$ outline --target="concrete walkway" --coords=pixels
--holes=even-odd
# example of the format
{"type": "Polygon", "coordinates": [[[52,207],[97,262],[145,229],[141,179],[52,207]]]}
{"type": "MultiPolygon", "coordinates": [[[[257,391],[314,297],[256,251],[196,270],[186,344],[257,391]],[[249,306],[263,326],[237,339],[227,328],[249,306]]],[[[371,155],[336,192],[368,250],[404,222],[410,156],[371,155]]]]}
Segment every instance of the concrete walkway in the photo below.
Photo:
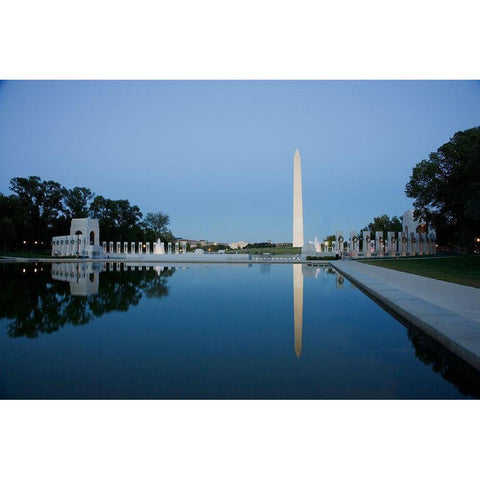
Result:
{"type": "Polygon", "coordinates": [[[338,271],[361,286],[364,290],[440,343],[449,350],[480,371],[480,289],[451,283],[353,261],[336,261],[331,263],[338,271]]]}

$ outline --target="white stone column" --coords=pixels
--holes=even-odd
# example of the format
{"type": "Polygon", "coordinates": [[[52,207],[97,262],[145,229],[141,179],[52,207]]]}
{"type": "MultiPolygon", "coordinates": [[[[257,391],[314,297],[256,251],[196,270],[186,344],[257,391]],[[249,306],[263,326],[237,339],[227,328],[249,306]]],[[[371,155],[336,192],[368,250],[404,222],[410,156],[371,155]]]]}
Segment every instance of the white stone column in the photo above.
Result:
{"type": "Polygon", "coordinates": [[[424,238],[424,234],[422,233],[418,233],[418,251],[419,255],[423,255],[424,253],[424,243],[425,245],[424,238]]]}
{"type": "Polygon", "coordinates": [[[353,259],[358,257],[359,249],[359,240],[356,232],[354,231],[350,231],[350,242],[352,254],[353,259]]]}
{"type": "Polygon", "coordinates": [[[390,232],[392,231],[388,232],[388,242],[389,252],[390,256],[396,256],[396,241],[395,232],[390,232]]]}
{"type": "Polygon", "coordinates": [[[146,253],[149,254],[150,254],[150,242],[146,242],[146,253]]]}
{"type": "Polygon", "coordinates": [[[344,242],[343,232],[341,231],[336,231],[335,237],[336,239],[336,250],[340,251],[343,255],[344,244],[343,246],[344,242]]]}
{"type": "Polygon", "coordinates": [[[179,243],[177,242],[175,242],[175,254],[179,254],[179,243]]]}
{"type": "Polygon", "coordinates": [[[114,253],[114,245],[113,241],[110,241],[109,244],[109,253],[114,253]]]}
{"type": "Polygon", "coordinates": [[[363,252],[366,257],[370,257],[371,255],[371,232],[368,230],[364,230],[362,231],[363,245],[363,252]]]}
{"type": "Polygon", "coordinates": [[[123,249],[124,253],[127,254],[128,252],[128,242],[124,242],[123,249]]]}
{"type": "Polygon", "coordinates": [[[434,255],[436,255],[436,239],[435,234],[431,233],[430,232],[431,248],[431,253],[434,255]]]}
{"type": "Polygon", "coordinates": [[[168,254],[171,254],[172,252],[172,243],[170,242],[169,241],[167,246],[168,252],[168,254]]]}
{"type": "Polygon", "coordinates": [[[141,254],[143,253],[143,247],[142,242],[138,242],[138,253],[141,254]]]}
{"type": "Polygon", "coordinates": [[[106,253],[107,253],[107,243],[108,242],[104,241],[102,243],[103,252],[106,253]]]}
{"type": "Polygon", "coordinates": [[[135,242],[131,242],[131,248],[130,246],[131,252],[133,255],[135,252],[135,242]]]}
{"type": "Polygon", "coordinates": [[[403,232],[402,232],[398,235],[400,235],[399,239],[401,252],[401,256],[404,257],[406,256],[407,247],[407,243],[408,241],[405,233],[403,232]]]}
{"type": "Polygon", "coordinates": [[[412,250],[414,255],[418,255],[419,253],[419,234],[417,233],[413,233],[412,244],[412,250]]]}
{"type": "Polygon", "coordinates": [[[117,241],[116,244],[116,253],[121,253],[121,242],[117,241]]]}
{"type": "Polygon", "coordinates": [[[384,256],[384,243],[383,232],[381,232],[377,231],[376,233],[375,231],[375,248],[377,256],[382,257],[384,256]]]}
{"type": "Polygon", "coordinates": [[[187,244],[186,242],[182,242],[182,252],[185,253],[186,253],[187,249],[187,244]]]}

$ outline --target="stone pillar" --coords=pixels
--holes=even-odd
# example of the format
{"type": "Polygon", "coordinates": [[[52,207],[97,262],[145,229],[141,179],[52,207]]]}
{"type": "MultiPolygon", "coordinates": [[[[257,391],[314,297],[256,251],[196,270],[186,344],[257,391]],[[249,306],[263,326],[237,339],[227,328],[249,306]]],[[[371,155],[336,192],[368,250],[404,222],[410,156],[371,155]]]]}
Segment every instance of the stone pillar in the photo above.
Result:
{"type": "Polygon", "coordinates": [[[107,243],[108,242],[104,241],[102,243],[103,252],[106,253],[107,253],[107,243]]]}
{"type": "Polygon", "coordinates": [[[419,255],[423,255],[424,253],[424,249],[425,243],[424,234],[422,233],[418,233],[418,251],[419,255]]]}
{"type": "Polygon", "coordinates": [[[185,253],[186,253],[187,249],[187,244],[186,242],[182,242],[182,252],[185,253]]]}
{"type": "Polygon", "coordinates": [[[377,255],[377,256],[382,257],[384,256],[384,243],[383,232],[377,232],[379,231],[375,232],[375,244],[376,242],[375,248],[377,255]]]}
{"type": "Polygon", "coordinates": [[[124,242],[123,250],[126,255],[128,252],[128,242],[124,242]]]}
{"type": "Polygon", "coordinates": [[[353,259],[358,257],[359,249],[359,240],[356,232],[354,231],[350,231],[350,239],[351,245],[352,255],[353,259]]]}
{"type": "Polygon", "coordinates": [[[343,241],[344,243],[343,232],[341,231],[336,231],[335,237],[336,239],[336,250],[337,250],[343,253],[343,241]]]}
{"type": "Polygon", "coordinates": [[[401,252],[401,256],[404,257],[406,256],[407,247],[407,243],[408,241],[405,233],[403,232],[402,232],[398,235],[400,235],[399,239],[401,252]]]}
{"type": "Polygon", "coordinates": [[[371,233],[369,230],[365,230],[362,232],[363,242],[363,252],[366,257],[370,257],[371,255],[371,233]]]}
{"type": "Polygon", "coordinates": [[[146,242],[146,253],[149,254],[150,254],[150,242],[146,242]]]}
{"type": "Polygon", "coordinates": [[[179,254],[179,244],[177,241],[175,244],[175,254],[179,254]]]}
{"type": "Polygon", "coordinates": [[[138,242],[138,253],[141,254],[143,253],[143,247],[142,242],[138,242]]]}
{"type": "Polygon", "coordinates": [[[121,242],[117,241],[116,244],[116,253],[121,253],[121,242]]]}
{"type": "Polygon", "coordinates": [[[168,254],[171,254],[172,252],[172,243],[170,242],[169,241],[167,246],[168,252],[168,254]]]}
{"type": "Polygon", "coordinates": [[[131,242],[131,247],[130,247],[131,249],[131,253],[134,254],[135,252],[135,242],[131,242]]]}
{"type": "Polygon", "coordinates": [[[412,233],[412,254],[414,255],[418,255],[419,251],[419,237],[418,233],[412,233]]]}
{"type": "Polygon", "coordinates": [[[396,232],[388,232],[388,242],[389,252],[390,256],[396,256],[396,246],[397,248],[395,233],[396,232]]]}
{"type": "Polygon", "coordinates": [[[109,243],[109,253],[113,253],[113,248],[114,248],[113,244],[114,245],[112,241],[110,242],[109,243]]]}
{"type": "Polygon", "coordinates": [[[431,233],[430,234],[429,233],[430,237],[431,244],[430,242],[431,248],[431,254],[436,255],[436,239],[435,234],[431,233]]]}

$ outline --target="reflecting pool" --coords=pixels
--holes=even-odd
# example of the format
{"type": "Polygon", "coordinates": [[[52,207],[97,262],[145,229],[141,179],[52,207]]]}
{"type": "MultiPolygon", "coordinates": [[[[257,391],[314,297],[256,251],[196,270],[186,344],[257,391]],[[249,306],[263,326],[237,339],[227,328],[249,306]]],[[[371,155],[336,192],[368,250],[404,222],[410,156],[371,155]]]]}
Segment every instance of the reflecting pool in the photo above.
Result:
{"type": "Polygon", "coordinates": [[[2,287],[0,294],[0,397],[10,399],[389,399],[478,398],[478,384],[452,365],[425,339],[408,329],[332,268],[293,264],[213,265],[201,264],[174,266],[121,263],[31,263],[27,264],[1,264],[2,287]]]}

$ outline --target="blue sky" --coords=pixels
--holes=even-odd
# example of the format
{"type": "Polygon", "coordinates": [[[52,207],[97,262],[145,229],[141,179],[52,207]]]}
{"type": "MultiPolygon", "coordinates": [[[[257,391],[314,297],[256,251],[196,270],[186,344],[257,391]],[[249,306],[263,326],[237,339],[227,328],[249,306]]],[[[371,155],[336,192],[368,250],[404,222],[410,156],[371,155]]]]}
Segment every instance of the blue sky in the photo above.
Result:
{"type": "Polygon", "coordinates": [[[161,210],[170,214],[172,231],[178,236],[216,241],[292,241],[292,212],[293,154],[298,147],[302,159],[305,240],[320,238],[338,230],[359,230],[378,214],[401,215],[413,202],[403,194],[412,167],[445,142],[457,131],[480,125],[480,81],[330,81],[9,81],[0,83],[0,191],[7,194],[11,177],[35,175],[57,181],[68,187],[85,186],[102,195],[114,199],[126,198],[139,206],[144,213],[161,210]]]}

